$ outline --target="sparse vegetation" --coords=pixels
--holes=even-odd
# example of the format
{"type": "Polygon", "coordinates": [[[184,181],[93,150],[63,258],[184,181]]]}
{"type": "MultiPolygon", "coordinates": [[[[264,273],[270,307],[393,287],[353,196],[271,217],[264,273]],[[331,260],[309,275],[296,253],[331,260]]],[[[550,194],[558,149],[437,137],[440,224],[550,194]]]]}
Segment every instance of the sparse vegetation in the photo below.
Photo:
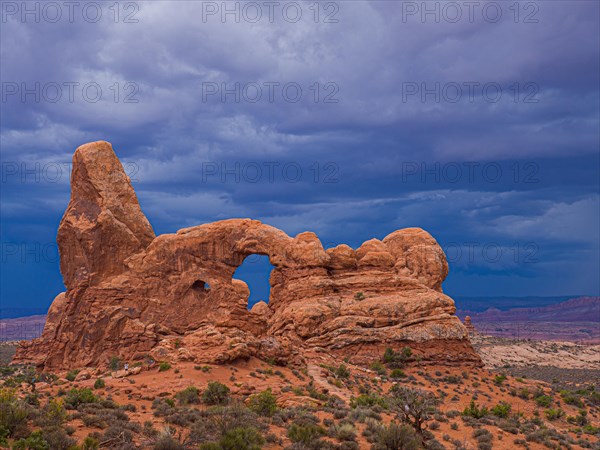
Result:
{"type": "Polygon", "coordinates": [[[215,381],[213,381],[208,383],[206,390],[202,394],[202,400],[204,404],[211,405],[222,405],[227,403],[230,399],[230,388],[222,383],[215,381]]]}
{"type": "MultiPolygon", "coordinates": [[[[131,449],[180,450],[190,448],[208,450],[278,448],[289,450],[326,450],[467,449],[485,450],[510,446],[527,449],[537,445],[555,449],[598,448],[600,407],[596,404],[598,393],[594,385],[572,386],[555,383],[549,386],[524,377],[519,384],[504,367],[503,373],[406,364],[416,360],[408,348],[398,350],[388,349],[380,361],[363,366],[350,359],[322,361],[317,373],[309,367],[275,367],[262,363],[249,367],[233,364],[226,370],[178,362],[179,374],[174,369],[163,375],[170,387],[177,383],[181,390],[148,391],[144,375],[108,381],[104,373],[97,378],[78,380],[74,369],[66,374],[76,382],[36,372],[29,368],[0,368],[0,448],[66,450],[131,449]],[[130,398],[130,403],[119,405],[112,399],[130,398]],[[83,426],[86,430],[85,439],[79,430],[83,426]]],[[[145,377],[156,377],[151,370],[145,377]]]]}
{"type": "Polygon", "coordinates": [[[249,409],[254,412],[260,415],[270,417],[275,413],[277,409],[277,405],[276,398],[273,394],[271,388],[268,389],[258,394],[250,396],[248,404],[249,409]]]}

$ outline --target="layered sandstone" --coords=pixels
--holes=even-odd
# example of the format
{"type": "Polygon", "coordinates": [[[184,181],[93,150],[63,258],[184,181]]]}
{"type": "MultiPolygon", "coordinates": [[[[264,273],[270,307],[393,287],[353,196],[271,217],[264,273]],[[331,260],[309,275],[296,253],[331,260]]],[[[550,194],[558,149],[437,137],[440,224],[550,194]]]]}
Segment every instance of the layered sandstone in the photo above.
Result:
{"type": "Polygon", "coordinates": [[[250,219],[233,219],[182,229],[176,233],[156,236],[141,210],[133,188],[109,142],[94,142],[78,148],[74,155],[70,202],[58,230],[61,268],[67,291],[54,299],[42,338],[21,343],[13,363],[33,363],[48,370],[88,366],[105,366],[113,355],[132,362],[145,358],[220,363],[253,356],[298,364],[312,351],[326,352],[358,362],[378,360],[386,347],[411,346],[414,355],[424,362],[447,363],[481,363],[468,340],[466,329],[455,315],[454,301],[442,293],[442,283],[448,272],[445,255],[435,240],[423,230],[416,228],[395,231],[382,240],[371,239],[355,250],[346,245],[325,250],[315,233],[307,232],[292,237],[275,228],[250,219]],[[249,291],[245,283],[232,277],[246,257],[253,254],[267,255],[274,268],[270,277],[271,292],[268,304],[262,302],[247,310],[249,291]]]}

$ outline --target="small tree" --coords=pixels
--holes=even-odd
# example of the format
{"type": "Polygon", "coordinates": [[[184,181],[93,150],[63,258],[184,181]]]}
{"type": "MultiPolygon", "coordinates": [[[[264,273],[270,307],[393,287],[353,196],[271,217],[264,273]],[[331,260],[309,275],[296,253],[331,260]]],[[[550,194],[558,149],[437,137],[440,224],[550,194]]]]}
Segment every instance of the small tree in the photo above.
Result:
{"type": "Polygon", "coordinates": [[[430,392],[403,386],[395,384],[390,391],[392,407],[399,419],[406,423],[410,424],[418,433],[422,433],[424,424],[431,418],[436,409],[439,400],[430,392]]]}

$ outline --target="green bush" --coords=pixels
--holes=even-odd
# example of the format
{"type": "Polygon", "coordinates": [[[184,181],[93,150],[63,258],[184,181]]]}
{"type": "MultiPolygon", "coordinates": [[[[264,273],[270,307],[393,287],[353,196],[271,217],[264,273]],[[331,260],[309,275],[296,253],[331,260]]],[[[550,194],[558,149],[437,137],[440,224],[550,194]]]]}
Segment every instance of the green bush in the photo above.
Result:
{"type": "Polygon", "coordinates": [[[556,420],[564,416],[566,414],[565,413],[562,409],[558,408],[559,409],[547,409],[545,412],[546,418],[549,420],[556,420]]]}
{"type": "Polygon", "coordinates": [[[568,417],[567,420],[570,423],[574,424],[578,426],[584,426],[588,424],[589,423],[589,419],[587,417],[587,411],[583,409],[582,408],[577,416],[568,417]]]}
{"type": "Polygon", "coordinates": [[[393,369],[390,373],[390,378],[395,379],[405,378],[406,376],[405,372],[401,369],[397,368],[398,369],[393,369]]]}
{"type": "Polygon", "coordinates": [[[263,416],[272,417],[277,410],[276,397],[272,393],[271,388],[268,389],[260,393],[252,395],[249,399],[248,408],[255,413],[263,416]]]}
{"type": "Polygon", "coordinates": [[[324,428],[316,424],[312,423],[308,423],[300,425],[296,423],[292,423],[288,429],[288,438],[294,443],[300,443],[309,446],[311,445],[322,436],[325,434],[324,428]]]}
{"type": "Polygon", "coordinates": [[[372,370],[379,374],[377,375],[384,376],[387,374],[387,370],[383,364],[381,362],[377,361],[378,362],[374,362],[371,366],[371,370],[372,370]]]}
{"type": "Polygon", "coordinates": [[[498,385],[501,385],[506,379],[507,378],[506,375],[502,374],[498,375],[496,375],[494,379],[494,383],[498,385]]]}
{"type": "Polygon", "coordinates": [[[5,446],[3,447],[8,447],[8,442],[7,437],[8,439],[9,432],[7,429],[0,427],[0,447],[5,446]]]}
{"type": "Polygon", "coordinates": [[[345,442],[343,441],[350,442],[356,440],[356,428],[352,424],[348,423],[344,423],[340,425],[331,427],[336,438],[340,441],[345,442]]]}
{"type": "Polygon", "coordinates": [[[218,443],[214,442],[208,442],[200,445],[199,450],[222,450],[222,448],[218,443]]]}
{"type": "Polygon", "coordinates": [[[222,450],[260,450],[265,441],[263,437],[256,428],[250,427],[241,427],[232,429],[226,432],[220,440],[219,443],[222,450]]]}
{"type": "Polygon", "coordinates": [[[405,365],[407,360],[412,356],[412,350],[408,347],[404,347],[399,353],[395,352],[392,348],[387,348],[384,352],[383,358],[383,362],[391,368],[401,368],[405,365]]]}
{"type": "Polygon", "coordinates": [[[377,405],[385,409],[389,408],[387,402],[385,398],[376,394],[361,394],[357,397],[352,397],[350,401],[350,407],[354,409],[354,408],[363,407],[370,408],[377,405]]]}
{"type": "Polygon", "coordinates": [[[175,440],[169,435],[163,435],[156,441],[154,445],[153,450],[185,450],[184,446],[175,440]]]}
{"type": "Polygon", "coordinates": [[[117,356],[112,356],[109,362],[109,367],[111,371],[115,371],[120,370],[121,366],[122,368],[122,363],[121,359],[117,356]]]}
{"type": "Polygon", "coordinates": [[[99,448],[99,441],[93,437],[89,436],[84,439],[82,446],[81,445],[82,450],[98,450],[99,448]]]}
{"type": "Polygon", "coordinates": [[[200,403],[200,393],[199,389],[193,386],[190,386],[176,394],[176,397],[181,405],[197,404],[200,403]]]}
{"type": "Polygon", "coordinates": [[[46,441],[48,445],[51,450],[69,450],[75,446],[76,442],[73,438],[69,437],[67,433],[65,428],[55,427],[50,427],[42,430],[42,438],[46,441]]]}
{"type": "Polygon", "coordinates": [[[581,396],[575,393],[565,390],[561,390],[560,394],[563,400],[566,404],[573,405],[580,408],[583,407],[583,403],[581,399],[581,396]]]}
{"type": "Polygon", "coordinates": [[[160,362],[159,367],[159,372],[162,372],[170,370],[172,366],[167,362],[160,362]]]}
{"type": "Polygon", "coordinates": [[[26,439],[20,439],[19,441],[15,442],[12,448],[14,450],[52,450],[49,444],[44,438],[41,431],[35,431],[29,435],[26,439]]]}
{"type": "Polygon", "coordinates": [[[478,419],[482,418],[488,415],[489,412],[487,407],[485,406],[480,407],[476,404],[474,400],[471,400],[470,405],[463,410],[463,416],[472,417],[478,419]]]}
{"type": "Polygon", "coordinates": [[[350,372],[345,364],[340,364],[340,366],[336,369],[335,373],[337,377],[342,378],[347,378],[350,376],[350,372]]]}
{"type": "Polygon", "coordinates": [[[536,396],[535,400],[538,406],[543,407],[549,407],[552,403],[552,398],[546,395],[542,395],[537,397],[536,396]]]}
{"type": "Polygon", "coordinates": [[[6,388],[0,388],[0,436],[5,435],[5,437],[18,437],[27,436],[28,432],[27,427],[27,423],[30,413],[29,407],[17,397],[15,390],[6,388]]]}
{"type": "Polygon", "coordinates": [[[68,381],[74,381],[77,375],[80,371],[76,369],[75,370],[69,371],[65,377],[68,381]]]}
{"type": "Polygon", "coordinates": [[[102,378],[98,378],[95,382],[94,385],[94,389],[101,389],[105,387],[105,382],[102,378]]]}
{"type": "Polygon", "coordinates": [[[590,424],[589,424],[582,427],[584,433],[592,435],[596,435],[600,434],[600,427],[596,427],[590,424]]]}
{"type": "Polygon", "coordinates": [[[230,398],[230,389],[225,385],[219,382],[212,381],[209,382],[207,387],[204,391],[202,395],[202,400],[204,404],[211,405],[222,405],[228,402],[230,398]]]}
{"type": "Polygon", "coordinates": [[[95,403],[99,401],[98,397],[94,395],[93,391],[89,388],[80,388],[82,389],[72,388],[68,393],[65,398],[65,405],[73,409],[77,408],[80,404],[95,403]]]}
{"type": "Polygon", "coordinates": [[[511,406],[509,403],[505,402],[500,402],[500,403],[493,407],[491,411],[492,414],[498,417],[503,418],[507,418],[511,410],[511,406]]]}
{"type": "Polygon", "coordinates": [[[46,404],[42,410],[42,414],[34,421],[37,425],[44,426],[48,426],[59,427],[65,422],[67,418],[67,414],[65,410],[63,400],[59,398],[60,399],[52,399],[46,404]]]}
{"type": "Polygon", "coordinates": [[[408,425],[403,425],[393,422],[386,426],[381,426],[377,431],[374,437],[375,442],[371,449],[375,450],[418,450],[424,448],[420,437],[414,429],[408,425]]]}

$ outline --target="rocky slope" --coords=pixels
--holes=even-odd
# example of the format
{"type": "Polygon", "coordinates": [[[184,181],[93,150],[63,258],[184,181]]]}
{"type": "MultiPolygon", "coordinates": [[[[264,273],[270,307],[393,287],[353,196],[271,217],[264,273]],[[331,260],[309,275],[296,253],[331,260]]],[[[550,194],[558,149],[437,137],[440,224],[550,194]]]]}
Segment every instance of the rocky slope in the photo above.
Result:
{"type": "Polygon", "coordinates": [[[455,315],[454,301],[442,293],[441,285],[449,270],[443,250],[429,234],[417,228],[395,231],[381,241],[372,238],[355,250],[345,245],[325,250],[315,234],[307,231],[292,238],[276,228],[248,219],[233,219],[183,229],[174,234],[157,236],[142,212],[132,186],[110,144],[102,141],[83,145],[74,153],[71,186],[71,199],[57,233],[66,292],[57,296],[50,308],[41,338],[21,343],[13,362],[34,364],[46,369],[107,365],[111,357],[118,356],[123,360],[184,360],[220,363],[253,356],[292,363],[301,361],[307,350],[314,350],[360,362],[378,359],[385,347],[409,346],[421,362],[481,364],[470,343],[464,327],[455,315]],[[262,302],[247,311],[248,287],[243,281],[231,279],[237,267],[251,254],[267,255],[274,269],[270,277],[271,293],[269,304],[262,302]]]}

